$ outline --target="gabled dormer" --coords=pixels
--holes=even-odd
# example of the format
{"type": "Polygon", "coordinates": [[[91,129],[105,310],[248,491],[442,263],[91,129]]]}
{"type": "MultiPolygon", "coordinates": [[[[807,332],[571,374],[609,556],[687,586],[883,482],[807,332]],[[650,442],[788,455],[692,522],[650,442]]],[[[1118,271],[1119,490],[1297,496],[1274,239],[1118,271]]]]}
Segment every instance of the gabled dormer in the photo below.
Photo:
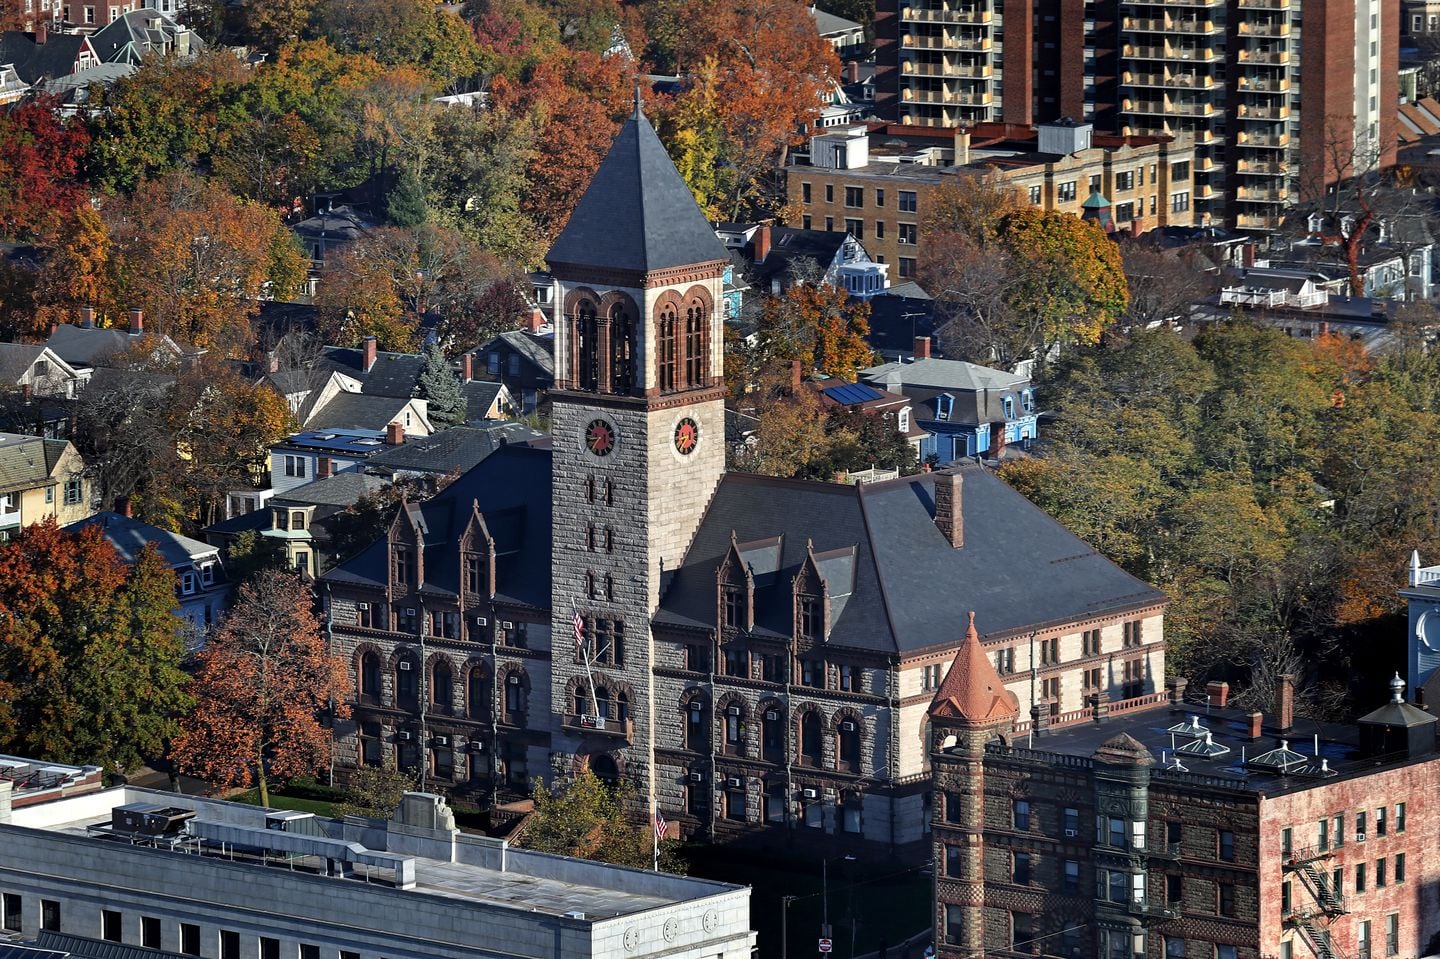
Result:
{"type": "Polygon", "coordinates": [[[418,507],[402,500],[387,534],[387,542],[389,549],[389,590],[392,598],[405,595],[419,588],[424,581],[424,546],[423,530],[418,512],[418,507]]]}
{"type": "Polygon", "coordinates": [[[749,565],[744,559],[732,529],[730,546],[717,570],[717,621],[723,630],[751,631],[754,626],[754,578],[749,565]]]}
{"type": "Polygon", "coordinates": [[[793,612],[793,636],[797,642],[825,642],[829,633],[829,588],[819,566],[812,544],[807,542],[807,556],[792,582],[793,612]]]}
{"type": "Polygon", "coordinates": [[[474,601],[487,600],[493,597],[495,580],[495,543],[476,501],[472,500],[472,511],[459,543],[459,561],[460,579],[457,587],[463,607],[474,601]]]}

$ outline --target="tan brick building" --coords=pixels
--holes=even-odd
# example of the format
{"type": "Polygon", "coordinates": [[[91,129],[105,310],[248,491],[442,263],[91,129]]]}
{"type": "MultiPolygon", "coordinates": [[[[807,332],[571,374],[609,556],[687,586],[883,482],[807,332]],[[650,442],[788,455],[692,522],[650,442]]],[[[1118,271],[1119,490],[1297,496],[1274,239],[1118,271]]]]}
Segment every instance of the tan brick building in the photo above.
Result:
{"type": "Polygon", "coordinates": [[[1161,226],[1191,226],[1194,220],[1194,149],[1184,138],[1102,136],[1083,124],[1050,124],[1035,128],[986,123],[967,129],[941,130],[883,124],[860,125],[813,136],[808,163],[794,163],[786,170],[789,205],[801,211],[803,228],[850,231],[876,261],[891,264],[891,280],[913,278],[924,241],[922,225],[932,193],[954,177],[996,175],[1030,204],[1043,209],[1082,215],[1082,203],[1097,190],[1110,201],[1118,229],[1141,232],[1161,226]]]}

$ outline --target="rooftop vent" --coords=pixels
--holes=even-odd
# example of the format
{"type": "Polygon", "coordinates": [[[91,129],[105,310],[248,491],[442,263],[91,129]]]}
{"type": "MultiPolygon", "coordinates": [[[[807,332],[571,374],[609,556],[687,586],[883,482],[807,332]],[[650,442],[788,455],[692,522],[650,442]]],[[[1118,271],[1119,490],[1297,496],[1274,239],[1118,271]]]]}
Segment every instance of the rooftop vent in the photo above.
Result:
{"type": "Polygon", "coordinates": [[[1276,749],[1271,750],[1248,760],[1247,766],[1284,774],[1301,769],[1309,763],[1310,758],[1290,749],[1288,740],[1281,740],[1280,746],[1276,749]]]}
{"type": "Polygon", "coordinates": [[[1192,714],[1186,722],[1169,727],[1168,732],[1177,735],[1189,736],[1195,739],[1199,739],[1209,734],[1209,730],[1199,722],[1198,716],[1192,714]]]}
{"type": "Polygon", "coordinates": [[[1182,753],[1210,758],[1226,755],[1231,751],[1229,747],[1214,742],[1212,733],[1207,730],[1202,737],[1177,748],[1176,754],[1182,753]]]}

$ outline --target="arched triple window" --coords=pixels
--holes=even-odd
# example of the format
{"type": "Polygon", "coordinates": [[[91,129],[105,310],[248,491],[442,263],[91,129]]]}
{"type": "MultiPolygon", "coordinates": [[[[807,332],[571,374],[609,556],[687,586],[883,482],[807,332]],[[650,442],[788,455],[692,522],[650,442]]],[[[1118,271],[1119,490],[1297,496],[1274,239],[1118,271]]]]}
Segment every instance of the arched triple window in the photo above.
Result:
{"type": "Polygon", "coordinates": [[[595,391],[599,384],[599,362],[600,351],[597,306],[588,299],[581,299],[576,307],[572,329],[575,341],[573,355],[575,359],[574,382],[579,390],[595,391]]]}
{"type": "Polygon", "coordinates": [[[379,705],[382,698],[382,678],[380,657],[374,652],[368,651],[362,654],[360,662],[360,680],[359,685],[361,692],[362,702],[379,705]]]}
{"type": "Polygon", "coordinates": [[[688,389],[698,388],[703,385],[705,364],[704,359],[706,334],[709,321],[709,312],[702,300],[697,297],[692,299],[686,309],[685,322],[684,363],[684,387],[688,389]]]}
{"type": "Polygon", "coordinates": [[[658,385],[661,392],[672,392],[679,389],[680,335],[678,309],[671,303],[665,303],[660,308],[656,340],[657,352],[656,364],[658,385]]]}
{"type": "Polygon", "coordinates": [[[610,308],[610,391],[621,395],[631,393],[636,385],[637,333],[635,316],[622,305],[616,304],[610,308]]]}

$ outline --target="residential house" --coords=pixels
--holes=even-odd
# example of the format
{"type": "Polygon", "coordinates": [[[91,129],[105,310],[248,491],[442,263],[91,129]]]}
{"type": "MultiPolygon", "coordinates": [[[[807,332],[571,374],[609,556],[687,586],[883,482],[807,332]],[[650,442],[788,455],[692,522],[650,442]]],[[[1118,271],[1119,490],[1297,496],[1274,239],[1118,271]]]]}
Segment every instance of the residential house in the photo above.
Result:
{"type": "MultiPolygon", "coordinates": [[[[57,324],[53,326],[45,345],[78,372],[113,366],[117,355],[130,353],[146,334],[143,311],[136,309],[128,310],[126,327],[97,327],[94,308],[81,308],[79,322],[72,324],[57,324]]],[[[167,335],[153,336],[143,340],[153,351],[152,358],[163,361],[181,362],[199,352],[178,344],[167,335]]]]}
{"type": "Polygon", "coordinates": [[[419,398],[407,398],[342,391],[332,393],[307,410],[301,421],[305,428],[312,431],[357,430],[373,430],[384,431],[391,424],[398,424],[408,436],[429,436],[434,430],[429,420],[427,400],[419,398]]]}
{"type": "Polygon", "coordinates": [[[69,441],[9,433],[0,433],[0,540],[9,539],[25,526],[53,518],[60,526],[84,519],[93,513],[92,482],[87,478],[83,458],[69,441]]]}
{"type": "Polygon", "coordinates": [[[426,477],[439,480],[463,475],[497,450],[510,445],[531,444],[545,440],[549,435],[517,422],[474,423],[450,428],[428,437],[407,440],[402,444],[388,446],[363,460],[361,466],[365,472],[391,480],[410,477],[426,477]]]}
{"type": "Polygon", "coordinates": [[[832,45],[837,55],[843,60],[865,55],[869,51],[864,25],[819,9],[816,5],[811,4],[809,9],[820,36],[832,45]]]}
{"type": "Polygon", "coordinates": [[[363,497],[386,486],[385,478],[354,470],[327,474],[328,465],[322,460],[317,466],[322,472],[312,481],[277,492],[267,498],[263,508],[237,515],[208,527],[205,531],[208,541],[226,549],[240,533],[252,531],[278,542],[283,550],[285,565],[311,576],[319,575],[347,556],[336,556],[331,537],[330,521],[363,497]]]}
{"type": "Polygon", "coordinates": [[[15,102],[23,98],[30,91],[30,85],[21,79],[13,64],[0,64],[0,106],[15,102]]]}
{"type": "Polygon", "coordinates": [[[796,283],[819,282],[843,289],[857,299],[867,299],[884,291],[889,286],[888,267],[871,259],[863,242],[863,224],[847,223],[842,230],[830,231],[777,227],[766,224],[717,224],[716,234],[732,253],[749,282],[748,287],[776,297],[796,283]]]}
{"type": "Polygon", "coordinates": [[[36,24],[35,32],[6,31],[0,34],[0,63],[11,66],[20,80],[31,87],[46,81],[62,78],[97,65],[101,62],[88,37],[81,33],[59,33],[54,31],[46,21],[36,24]]]}
{"type": "Polygon", "coordinates": [[[924,339],[927,347],[936,337],[935,303],[932,297],[914,281],[907,281],[891,287],[869,300],[870,308],[868,342],[876,354],[887,361],[914,359],[917,340],[924,339]]]}
{"type": "Polygon", "coordinates": [[[125,562],[132,564],[146,546],[153,545],[176,576],[177,610],[196,636],[217,622],[229,604],[232,585],[226,576],[217,547],[137,520],[131,515],[129,503],[122,501],[119,512],[104,511],[65,527],[74,533],[87,526],[96,526],[125,562]]]}
{"type": "Polygon", "coordinates": [[[157,11],[143,8],[123,13],[90,37],[92,46],[102,63],[122,63],[137,67],[149,56],[173,56],[181,58],[196,56],[206,49],[204,41],[186,27],[157,11]]]}
{"type": "MultiPolygon", "coordinates": [[[[406,442],[406,436],[399,424],[393,424],[386,430],[358,429],[306,430],[288,437],[271,448],[271,488],[275,494],[283,493],[317,479],[348,471],[359,472],[363,463],[389,446],[397,446],[406,442]]],[[[231,515],[250,511],[260,505],[252,502],[232,502],[231,515]]]]}
{"type": "Polygon", "coordinates": [[[327,258],[332,259],[338,251],[357,242],[361,237],[379,225],[377,220],[347,203],[323,208],[292,225],[291,229],[310,258],[310,294],[314,294],[320,274],[326,267],[327,258]]]}
{"type": "Polygon", "coordinates": [[[916,422],[930,434],[921,443],[921,457],[943,463],[978,455],[998,456],[1009,443],[1026,446],[1037,437],[1038,415],[1029,378],[963,361],[934,358],[930,354],[928,339],[917,338],[914,362],[893,362],[861,371],[860,382],[903,395],[911,399],[916,422]]]}
{"type": "MultiPolygon", "coordinates": [[[[860,411],[882,417],[915,449],[918,459],[923,459],[924,440],[931,435],[919,423],[912,413],[912,401],[904,395],[883,390],[864,383],[852,383],[835,377],[811,381],[808,385],[819,393],[823,405],[829,408],[840,408],[860,411]]],[[[862,470],[867,464],[849,464],[852,470],[862,470]]]]}
{"type": "Polygon", "coordinates": [[[89,377],[89,369],[77,370],[59,356],[55,351],[44,345],[0,343],[0,389],[17,389],[29,396],[72,398],[82,391],[89,377]]]}
{"type": "Polygon", "coordinates": [[[540,332],[537,324],[532,322],[526,329],[504,332],[470,353],[474,358],[468,368],[474,378],[499,382],[504,385],[518,414],[533,414],[541,404],[544,396],[553,388],[555,373],[554,337],[540,332]]]}
{"type": "Polygon", "coordinates": [[[126,14],[141,9],[140,0],[66,0],[64,7],[64,18],[67,28],[82,34],[93,34],[100,29],[117,21],[126,14]]]}

